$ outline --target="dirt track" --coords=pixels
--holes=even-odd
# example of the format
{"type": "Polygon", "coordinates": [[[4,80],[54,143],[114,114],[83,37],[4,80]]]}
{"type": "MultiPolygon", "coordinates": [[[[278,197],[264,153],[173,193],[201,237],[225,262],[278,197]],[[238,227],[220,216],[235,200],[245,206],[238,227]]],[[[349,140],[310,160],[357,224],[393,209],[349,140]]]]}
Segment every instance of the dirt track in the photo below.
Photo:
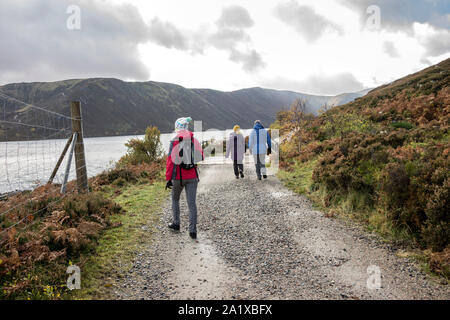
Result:
{"type": "Polygon", "coordinates": [[[291,193],[272,174],[267,180],[257,181],[253,166],[247,165],[245,169],[245,179],[236,180],[229,165],[211,165],[202,169],[198,193],[199,224],[197,241],[191,240],[187,232],[188,217],[184,194],[182,198],[182,229],[180,233],[173,233],[165,227],[170,221],[171,213],[169,200],[164,210],[155,242],[149,244],[146,250],[138,254],[133,268],[114,290],[118,299],[450,299],[450,291],[448,286],[440,284],[419,270],[413,262],[396,256],[396,249],[352,223],[324,217],[323,213],[315,210],[306,198],[291,193]],[[381,270],[381,289],[367,289],[368,269],[372,264],[381,270]]]}

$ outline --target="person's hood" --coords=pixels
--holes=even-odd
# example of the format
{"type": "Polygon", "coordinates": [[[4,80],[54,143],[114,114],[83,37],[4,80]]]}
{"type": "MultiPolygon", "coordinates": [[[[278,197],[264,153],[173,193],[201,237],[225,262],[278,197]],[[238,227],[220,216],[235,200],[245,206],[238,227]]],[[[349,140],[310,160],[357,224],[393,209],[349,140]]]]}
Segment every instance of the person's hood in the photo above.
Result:
{"type": "Polygon", "coordinates": [[[176,120],[175,125],[175,130],[177,131],[188,130],[189,123],[193,120],[192,119],[191,117],[184,117],[176,120]]]}
{"type": "Polygon", "coordinates": [[[263,124],[257,123],[254,125],[254,129],[259,130],[259,129],[263,129],[265,128],[261,125],[263,124]]]}

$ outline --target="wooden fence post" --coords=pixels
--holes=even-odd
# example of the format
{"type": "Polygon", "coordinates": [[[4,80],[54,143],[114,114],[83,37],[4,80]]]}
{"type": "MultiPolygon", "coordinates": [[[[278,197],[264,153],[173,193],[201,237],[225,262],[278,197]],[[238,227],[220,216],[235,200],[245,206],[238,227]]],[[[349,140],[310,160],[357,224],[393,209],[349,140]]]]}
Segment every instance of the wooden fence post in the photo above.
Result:
{"type": "Polygon", "coordinates": [[[83,137],[82,128],[81,107],[81,103],[78,101],[72,101],[71,104],[72,130],[73,134],[77,133],[75,142],[75,163],[76,167],[77,187],[79,193],[84,193],[88,192],[88,184],[86,164],[85,157],[83,137]]]}

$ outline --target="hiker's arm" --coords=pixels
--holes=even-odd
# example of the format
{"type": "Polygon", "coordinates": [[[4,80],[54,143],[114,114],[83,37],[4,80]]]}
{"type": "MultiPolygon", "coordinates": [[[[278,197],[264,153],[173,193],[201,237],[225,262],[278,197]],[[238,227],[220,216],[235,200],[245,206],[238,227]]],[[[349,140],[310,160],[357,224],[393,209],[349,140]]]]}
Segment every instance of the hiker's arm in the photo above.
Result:
{"type": "Polygon", "coordinates": [[[272,149],[271,148],[271,138],[268,131],[266,131],[267,137],[267,142],[268,148],[272,149]]]}
{"type": "Polygon", "coordinates": [[[249,147],[250,154],[252,154],[252,149],[254,141],[254,136],[253,138],[254,131],[252,131],[249,136],[248,145],[248,149],[249,147]]]}
{"type": "Polygon", "coordinates": [[[225,158],[228,158],[231,150],[231,146],[230,148],[232,142],[232,138],[230,136],[229,138],[226,142],[226,151],[225,158]]]}
{"type": "Polygon", "coordinates": [[[194,148],[194,156],[196,161],[194,162],[199,162],[204,160],[204,155],[202,147],[198,140],[194,138],[193,140],[194,148]]]}
{"type": "Polygon", "coordinates": [[[243,150],[244,155],[245,154],[247,150],[247,147],[246,142],[244,137],[242,135],[242,139],[239,140],[241,141],[240,144],[242,149],[240,150],[243,150]]]}
{"type": "Polygon", "coordinates": [[[267,151],[267,155],[270,155],[272,153],[271,146],[271,138],[268,131],[266,131],[267,137],[267,144],[268,146],[267,151]]]}

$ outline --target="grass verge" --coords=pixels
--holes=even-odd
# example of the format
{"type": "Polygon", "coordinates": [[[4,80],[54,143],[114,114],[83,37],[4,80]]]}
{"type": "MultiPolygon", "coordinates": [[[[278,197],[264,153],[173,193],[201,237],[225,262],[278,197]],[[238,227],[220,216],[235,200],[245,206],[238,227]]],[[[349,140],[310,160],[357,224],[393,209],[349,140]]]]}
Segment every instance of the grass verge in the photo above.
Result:
{"type": "MultiPolygon", "coordinates": [[[[168,194],[164,187],[164,183],[159,182],[151,184],[128,185],[122,188],[120,195],[113,200],[125,209],[127,213],[112,217],[113,222],[119,223],[120,227],[106,230],[99,240],[96,249],[96,253],[90,256],[84,264],[84,270],[81,270],[82,276],[82,289],[73,293],[71,298],[78,299],[104,299],[111,296],[114,285],[114,279],[120,279],[131,267],[136,253],[151,242],[161,210],[162,205],[168,194]]],[[[105,197],[114,197],[114,191],[109,188],[105,188],[105,197]]]]}
{"type": "Polygon", "coordinates": [[[307,195],[310,193],[312,184],[313,184],[312,177],[312,173],[317,162],[317,160],[312,160],[307,162],[299,164],[298,162],[292,167],[292,171],[279,170],[277,174],[278,178],[283,182],[283,184],[291,190],[297,193],[307,195]]]}

